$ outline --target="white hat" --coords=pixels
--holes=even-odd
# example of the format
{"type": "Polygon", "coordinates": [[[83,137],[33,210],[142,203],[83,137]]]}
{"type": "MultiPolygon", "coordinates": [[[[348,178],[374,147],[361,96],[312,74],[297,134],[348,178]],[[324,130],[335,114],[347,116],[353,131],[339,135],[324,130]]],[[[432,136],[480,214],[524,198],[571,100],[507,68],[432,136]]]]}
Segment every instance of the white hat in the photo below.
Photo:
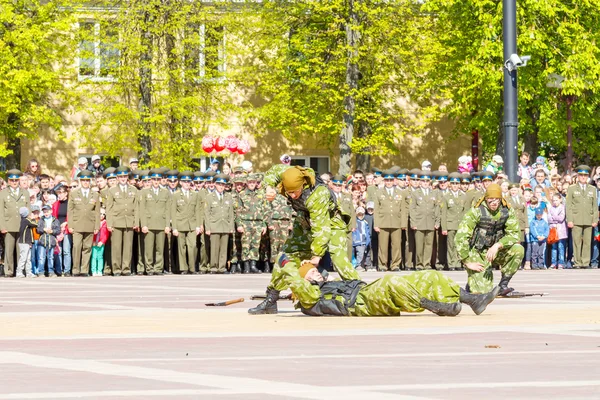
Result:
{"type": "Polygon", "coordinates": [[[374,209],[374,202],[372,201],[370,201],[366,203],[367,210],[368,209],[374,209]]]}
{"type": "Polygon", "coordinates": [[[422,162],[422,170],[426,170],[429,171],[431,169],[432,165],[430,161],[426,160],[422,162]]]}
{"type": "Polygon", "coordinates": [[[252,170],[252,162],[247,160],[241,163],[241,167],[246,171],[248,171],[252,170]]]}
{"type": "Polygon", "coordinates": [[[92,163],[97,160],[100,160],[101,159],[100,156],[96,155],[93,155],[91,158],[92,163]]]}
{"type": "Polygon", "coordinates": [[[499,155],[494,155],[492,158],[493,161],[499,164],[503,164],[503,158],[499,155]]]}
{"type": "Polygon", "coordinates": [[[363,214],[365,213],[365,209],[361,206],[360,206],[356,208],[356,213],[359,214],[363,214]]]}
{"type": "Polygon", "coordinates": [[[79,165],[83,164],[87,164],[88,162],[86,157],[81,157],[78,159],[78,163],[79,165]]]}
{"type": "Polygon", "coordinates": [[[134,163],[139,163],[138,159],[134,157],[132,158],[130,158],[129,163],[129,164],[134,163]]]}

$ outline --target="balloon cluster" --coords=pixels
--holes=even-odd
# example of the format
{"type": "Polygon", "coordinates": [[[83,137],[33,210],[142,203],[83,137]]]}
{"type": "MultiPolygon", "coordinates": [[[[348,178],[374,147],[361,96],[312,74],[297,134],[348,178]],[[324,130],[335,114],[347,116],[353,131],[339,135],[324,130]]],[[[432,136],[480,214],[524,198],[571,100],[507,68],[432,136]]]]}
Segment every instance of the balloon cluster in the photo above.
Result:
{"type": "Polygon", "coordinates": [[[250,151],[250,146],[247,140],[243,139],[239,139],[232,135],[225,138],[221,137],[217,137],[207,136],[203,137],[202,142],[202,149],[207,153],[212,153],[214,152],[219,153],[226,150],[233,154],[235,153],[243,155],[250,151]]]}

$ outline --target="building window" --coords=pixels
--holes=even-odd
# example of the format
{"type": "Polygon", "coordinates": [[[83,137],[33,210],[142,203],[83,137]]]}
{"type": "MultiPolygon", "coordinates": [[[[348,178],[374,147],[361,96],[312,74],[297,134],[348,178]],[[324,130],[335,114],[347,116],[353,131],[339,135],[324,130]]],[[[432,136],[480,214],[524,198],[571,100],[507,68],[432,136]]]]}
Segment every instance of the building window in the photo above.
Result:
{"type": "Polygon", "coordinates": [[[329,172],[330,164],[329,157],[323,156],[292,156],[291,165],[295,165],[305,167],[309,167],[313,169],[319,175],[324,173],[329,172]]]}
{"type": "Polygon", "coordinates": [[[225,30],[222,25],[217,25],[203,24],[193,30],[193,40],[186,41],[187,53],[186,51],[187,68],[192,71],[194,75],[202,79],[210,79],[223,80],[226,70],[226,43],[225,30]]]}
{"type": "Polygon", "coordinates": [[[120,54],[117,46],[118,40],[118,34],[116,30],[108,24],[92,21],[80,21],[78,27],[80,36],[79,49],[78,75],[80,80],[110,81],[115,79],[117,69],[119,65],[119,58],[120,54]]]}

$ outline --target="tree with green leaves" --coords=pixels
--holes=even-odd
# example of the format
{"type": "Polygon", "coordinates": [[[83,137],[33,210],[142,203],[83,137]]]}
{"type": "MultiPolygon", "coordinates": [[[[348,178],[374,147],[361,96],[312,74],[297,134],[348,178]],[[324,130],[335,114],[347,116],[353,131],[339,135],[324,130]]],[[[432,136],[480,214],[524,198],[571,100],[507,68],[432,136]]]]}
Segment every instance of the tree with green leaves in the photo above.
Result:
{"type": "Polygon", "coordinates": [[[64,119],[62,113],[71,102],[74,94],[68,82],[68,69],[73,62],[72,43],[72,16],[61,1],[17,0],[0,0],[0,133],[6,140],[0,144],[0,157],[6,157],[8,168],[20,168],[20,144],[22,138],[35,139],[41,126],[47,126],[58,132],[62,131],[64,119]]]}

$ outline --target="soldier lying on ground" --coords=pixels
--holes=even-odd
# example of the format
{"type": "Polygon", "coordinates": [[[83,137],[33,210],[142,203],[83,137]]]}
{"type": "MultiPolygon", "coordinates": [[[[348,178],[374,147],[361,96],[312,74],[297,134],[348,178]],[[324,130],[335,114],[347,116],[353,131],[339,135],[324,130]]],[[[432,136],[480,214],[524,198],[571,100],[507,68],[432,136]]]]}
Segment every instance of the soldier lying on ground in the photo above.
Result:
{"type": "Polygon", "coordinates": [[[266,187],[266,197],[267,201],[273,201],[277,193],[275,189],[277,186],[291,204],[296,213],[293,223],[293,228],[282,249],[290,260],[285,267],[274,267],[267,291],[267,298],[256,307],[249,310],[249,314],[277,314],[277,303],[280,291],[287,289],[289,284],[282,278],[287,275],[299,278],[298,271],[300,260],[309,259],[314,266],[318,265],[322,256],[329,250],[334,267],[342,279],[355,280],[361,279],[352,265],[347,252],[347,235],[350,216],[344,214],[327,186],[317,180],[312,169],[297,167],[291,167],[282,164],[272,167],[266,174],[263,182],[266,187]]]}
{"type": "MultiPolygon", "coordinates": [[[[477,315],[481,314],[499,293],[499,286],[487,293],[477,295],[466,292],[456,283],[438,271],[417,271],[405,276],[387,275],[368,284],[360,280],[334,281],[330,276],[325,279],[311,263],[304,262],[296,274],[285,274],[284,279],[297,299],[296,307],[305,314],[313,316],[331,315],[336,316],[398,316],[403,312],[421,312],[426,309],[440,316],[457,316],[462,308],[462,303],[468,304],[477,315]]],[[[284,268],[288,260],[284,253],[280,258],[278,264],[284,268]]]]}
{"type": "Polygon", "coordinates": [[[512,277],[517,271],[524,257],[524,248],[520,244],[520,235],[519,222],[514,211],[502,197],[502,192],[500,186],[496,184],[490,184],[486,190],[484,197],[472,208],[466,213],[461,222],[455,237],[456,250],[468,274],[468,281],[466,290],[475,293],[487,293],[493,288],[493,266],[499,266],[502,276],[499,284],[500,290],[499,296],[504,296],[514,290],[507,286],[512,277]]]}

